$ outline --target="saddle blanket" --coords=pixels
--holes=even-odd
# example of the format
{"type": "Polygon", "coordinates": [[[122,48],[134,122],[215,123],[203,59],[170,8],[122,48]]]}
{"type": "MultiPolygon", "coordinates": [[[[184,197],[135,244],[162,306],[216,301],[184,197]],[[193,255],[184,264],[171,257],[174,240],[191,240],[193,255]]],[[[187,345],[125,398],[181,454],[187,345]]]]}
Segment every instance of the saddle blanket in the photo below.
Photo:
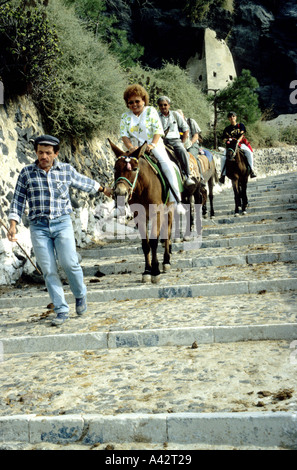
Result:
{"type": "MultiPolygon", "coordinates": [[[[151,157],[146,154],[142,155],[158,173],[159,178],[161,182],[162,188],[162,198],[165,205],[168,201],[169,195],[169,188],[164,178],[164,176],[160,167],[156,160],[151,158],[151,157]]],[[[184,190],[184,188],[181,175],[178,167],[173,161],[172,163],[174,167],[178,182],[180,192],[182,193],[184,190]]]]}
{"type": "Polygon", "coordinates": [[[210,163],[211,163],[213,159],[213,154],[207,149],[203,148],[199,150],[201,151],[199,152],[203,152],[202,154],[206,155],[206,156],[208,159],[210,163]]]}

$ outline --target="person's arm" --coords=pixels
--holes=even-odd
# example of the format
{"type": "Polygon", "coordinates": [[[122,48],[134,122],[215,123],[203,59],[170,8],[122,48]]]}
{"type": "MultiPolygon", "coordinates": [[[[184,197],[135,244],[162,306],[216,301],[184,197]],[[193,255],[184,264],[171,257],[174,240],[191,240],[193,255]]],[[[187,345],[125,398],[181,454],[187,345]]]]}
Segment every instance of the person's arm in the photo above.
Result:
{"type": "Polygon", "coordinates": [[[138,148],[134,146],[129,138],[125,136],[124,137],[123,135],[122,140],[125,146],[128,150],[130,152],[132,152],[138,148]]]}
{"type": "Polygon", "coordinates": [[[75,170],[75,168],[70,165],[69,166],[69,167],[71,175],[71,186],[76,188],[77,189],[93,194],[97,192],[101,192],[105,195],[109,197],[110,197],[112,193],[112,189],[107,187],[102,186],[101,184],[94,180],[79,173],[75,170]]]}
{"type": "Polygon", "coordinates": [[[98,191],[99,192],[103,193],[104,195],[108,197],[112,197],[113,193],[113,192],[112,188],[108,187],[107,187],[100,185],[98,191]]]}
{"type": "Polygon", "coordinates": [[[152,140],[151,144],[148,144],[147,149],[149,151],[155,148],[157,145],[161,136],[160,134],[154,134],[153,140],[152,140]]]}
{"type": "Polygon", "coordinates": [[[198,134],[199,133],[196,133],[192,136],[191,143],[193,145],[197,142],[199,137],[198,134]]]}

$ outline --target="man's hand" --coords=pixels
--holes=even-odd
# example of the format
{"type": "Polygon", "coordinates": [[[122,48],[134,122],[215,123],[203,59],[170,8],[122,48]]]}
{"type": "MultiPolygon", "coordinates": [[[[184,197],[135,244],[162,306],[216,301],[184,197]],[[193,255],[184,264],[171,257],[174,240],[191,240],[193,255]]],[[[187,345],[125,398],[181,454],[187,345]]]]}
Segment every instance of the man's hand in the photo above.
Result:
{"type": "Polygon", "coordinates": [[[112,197],[113,195],[113,189],[108,187],[105,187],[103,193],[104,195],[108,197],[112,197]]]}
{"type": "Polygon", "coordinates": [[[16,221],[12,220],[10,220],[10,227],[7,234],[7,238],[12,242],[16,242],[17,241],[16,234],[17,234],[16,221]]]}

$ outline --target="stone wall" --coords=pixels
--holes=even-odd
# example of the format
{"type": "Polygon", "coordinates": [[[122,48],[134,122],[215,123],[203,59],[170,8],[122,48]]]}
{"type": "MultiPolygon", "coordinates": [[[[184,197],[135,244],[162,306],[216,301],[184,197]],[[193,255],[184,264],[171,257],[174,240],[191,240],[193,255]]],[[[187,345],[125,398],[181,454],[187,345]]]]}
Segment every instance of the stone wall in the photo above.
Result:
{"type": "MultiPolygon", "coordinates": [[[[35,161],[35,154],[30,140],[44,132],[41,119],[32,103],[24,97],[8,106],[0,106],[0,218],[6,225],[10,203],[19,172],[23,166],[35,161]]],[[[93,241],[100,241],[113,238],[116,230],[117,235],[121,236],[123,229],[122,225],[115,224],[112,214],[113,206],[113,201],[101,195],[93,196],[80,192],[73,191],[71,195],[73,207],[72,219],[77,246],[82,247],[93,241]]],[[[62,143],[60,155],[61,160],[69,162],[80,172],[97,180],[105,185],[113,183],[113,175],[114,157],[105,139],[101,140],[94,138],[91,142],[69,143],[62,143]]],[[[7,285],[15,283],[23,273],[30,274],[34,269],[17,245],[8,241],[6,237],[6,231],[0,227],[0,285],[7,285]]],[[[277,174],[297,170],[297,147],[289,147],[283,148],[260,149],[255,151],[255,167],[259,178],[269,174],[277,174]]],[[[25,215],[23,222],[19,227],[18,239],[23,247],[34,259],[27,222],[25,215]]],[[[220,157],[218,153],[215,155],[218,171],[220,168],[220,157]]],[[[222,191],[222,187],[217,185],[216,192],[222,191]]],[[[125,233],[133,230],[125,227],[125,233]]]]}

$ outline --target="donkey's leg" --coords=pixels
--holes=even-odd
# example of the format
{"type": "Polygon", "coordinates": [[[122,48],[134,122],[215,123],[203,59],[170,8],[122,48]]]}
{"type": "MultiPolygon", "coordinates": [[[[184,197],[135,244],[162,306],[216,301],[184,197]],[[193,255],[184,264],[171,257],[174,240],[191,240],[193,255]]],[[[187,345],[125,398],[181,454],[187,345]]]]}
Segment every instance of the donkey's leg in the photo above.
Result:
{"type": "Polygon", "coordinates": [[[163,272],[167,272],[170,270],[171,266],[170,262],[171,254],[171,236],[172,228],[173,214],[174,208],[173,204],[170,204],[170,205],[166,207],[166,210],[164,219],[162,224],[161,233],[162,238],[164,238],[165,245],[164,247],[163,268],[163,272]],[[163,232],[166,230],[166,233],[163,232]],[[165,236],[162,235],[164,234],[165,236]]]}
{"type": "Polygon", "coordinates": [[[160,274],[159,263],[157,254],[158,242],[158,238],[152,238],[154,239],[150,239],[150,244],[152,256],[152,264],[151,279],[152,283],[158,283],[160,279],[160,274]]]}
{"type": "Polygon", "coordinates": [[[242,184],[242,212],[244,216],[247,212],[246,209],[248,204],[247,193],[247,181],[243,181],[242,184]]]}
{"type": "Polygon", "coordinates": [[[161,208],[155,205],[154,204],[150,213],[151,219],[151,231],[149,241],[150,246],[151,250],[152,262],[152,279],[151,279],[153,283],[159,283],[160,273],[159,264],[158,259],[157,252],[160,230],[161,218],[163,222],[163,214],[160,213],[161,208]]]}
{"type": "Polygon", "coordinates": [[[213,195],[214,181],[214,177],[213,176],[209,179],[208,183],[209,193],[210,211],[210,218],[213,218],[215,215],[214,211],[213,200],[214,196],[213,195]]]}
{"type": "Polygon", "coordinates": [[[143,273],[142,274],[142,282],[144,283],[151,282],[152,266],[151,267],[150,254],[150,245],[149,241],[145,238],[146,239],[142,239],[142,247],[145,259],[145,269],[143,273]]]}
{"type": "Polygon", "coordinates": [[[142,241],[142,248],[145,260],[145,269],[142,275],[142,282],[151,282],[151,273],[152,269],[150,255],[150,246],[148,237],[147,226],[146,217],[139,214],[138,213],[139,216],[137,222],[138,229],[140,233],[142,241]]]}
{"type": "Polygon", "coordinates": [[[234,180],[236,181],[232,181],[233,190],[234,192],[235,210],[235,217],[239,216],[239,207],[241,203],[240,198],[240,196],[238,184],[238,180],[234,180]]]}

